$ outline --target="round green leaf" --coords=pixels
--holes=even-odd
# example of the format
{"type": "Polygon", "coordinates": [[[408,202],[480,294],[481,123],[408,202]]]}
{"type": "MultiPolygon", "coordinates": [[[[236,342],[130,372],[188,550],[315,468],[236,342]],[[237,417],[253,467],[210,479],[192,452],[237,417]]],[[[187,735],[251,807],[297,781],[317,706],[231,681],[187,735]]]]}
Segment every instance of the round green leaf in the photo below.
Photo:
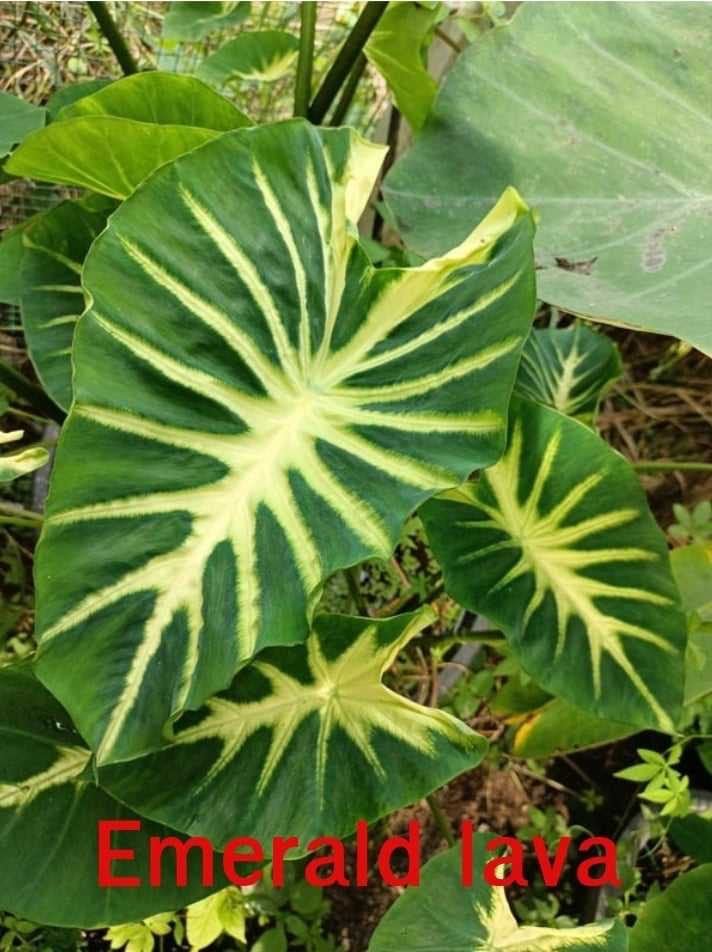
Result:
{"type": "Polygon", "coordinates": [[[560,698],[553,698],[529,716],[517,727],[512,743],[512,754],[522,758],[546,758],[606,744],[634,733],[630,725],[600,718],[560,698]]]}
{"type": "Polygon", "coordinates": [[[268,30],[262,31],[242,32],[239,36],[225,44],[203,61],[198,68],[197,74],[206,81],[219,86],[235,78],[265,82],[272,82],[281,78],[294,64],[298,55],[299,43],[297,37],[283,31],[268,30]]]}
{"type": "Polygon", "coordinates": [[[677,847],[686,854],[692,857],[699,863],[712,863],[712,813],[701,814],[691,813],[684,817],[674,819],[670,827],[670,836],[677,847]]]}
{"type": "Polygon", "coordinates": [[[186,714],[175,726],[171,743],[162,750],[132,762],[130,772],[118,764],[101,769],[102,782],[120,799],[151,818],[169,821],[186,833],[208,836],[219,849],[234,836],[254,836],[268,851],[275,835],[297,836],[301,843],[290,856],[305,855],[309,839],[323,835],[342,837],[353,833],[358,819],[369,822],[426,795],[461,772],[477,765],[485,754],[486,741],[454,717],[436,709],[420,706],[385,687],[380,680],[404,645],[435,617],[430,609],[381,621],[333,615],[320,615],[305,645],[264,651],[258,661],[239,673],[230,689],[215,696],[199,712],[186,714]]]}
{"type": "Polygon", "coordinates": [[[190,854],[188,887],[177,888],[171,850],[165,855],[162,887],[148,887],[148,837],[170,835],[171,831],[144,820],[141,832],[114,832],[111,847],[135,850],[135,861],[115,864],[116,875],[139,875],[145,882],[140,888],[101,888],[97,883],[97,825],[99,820],[138,820],[137,816],[93,784],[90,767],[91,755],[64,710],[25,668],[4,668],[0,670],[0,838],[0,908],[42,924],[89,928],[140,919],[166,909],[176,909],[209,891],[200,884],[199,856],[190,854]]]}
{"type": "Polygon", "coordinates": [[[694,703],[712,693],[712,546],[697,543],[675,549],[671,553],[671,566],[675,580],[680,592],[683,608],[688,616],[688,645],[686,657],[685,703],[694,703]]]}
{"type": "Polygon", "coordinates": [[[712,892],[712,864],[706,864],[677,878],[661,894],[646,902],[638,919],[630,934],[630,952],[657,952],[680,949],[686,952],[709,952],[710,925],[709,899],[712,892]]]}
{"type": "Polygon", "coordinates": [[[553,408],[564,414],[574,417],[587,424],[592,424],[603,391],[620,376],[622,368],[617,346],[608,338],[578,323],[569,328],[532,329],[524,348],[515,388],[520,395],[553,408]]]}
{"type": "Polygon", "coordinates": [[[429,121],[412,150],[393,169],[385,184],[385,194],[411,247],[424,254],[434,254],[468,231],[471,214],[488,207],[504,185],[513,183],[541,214],[537,248],[539,294],[544,300],[575,314],[679,337],[712,355],[712,323],[709,318],[712,278],[705,251],[712,242],[712,120],[709,107],[712,91],[708,37],[712,23],[712,9],[707,3],[596,3],[524,3],[508,25],[491,30],[466,49],[450,72],[429,121]]]}
{"type": "Polygon", "coordinates": [[[96,78],[62,86],[53,93],[47,103],[47,114],[50,121],[57,119],[61,111],[80,99],[93,94],[111,83],[112,79],[104,78],[96,78]]]}
{"type": "Polygon", "coordinates": [[[160,745],[166,721],[229,685],[233,673],[264,647],[303,641],[322,582],[335,571],[373,555],[389,556],[407,515],[424,499],[498,458],[504,443],[506,410],[521,345],[533,312],[532,220],[516,193],[508,192],[462,246],[415,269],[373,269],[356,241],[353,227],[371,191],[383,153],[346,130],[317,131],[301,120],[232,133],[161,170],[116,211],[86,258],[83,281],[93,304],[80,321],[74,338],[74,403],[60,440],[37,561],[39,676],[67,706],[101,761],[121,760],[160,745]]]}
{"type": "Polygon", "coordinates": [[[62,109],[54,122],[28,136],[7,162],[7,170],[15,175],[79,186],[117,198],[124,198],[156,168],[229,130],[248,125],[251,120],[197,78],[168,73],[146,72],[124,78],[74,102],[62,109]]]}
{"type": "Polygon", "coordinates": [[[433,551],[443,567],[446,590],[465,607],[483,613],[505,632],[524,669],[546,689],[603,718],[671,731],[681,709],[686,628],[671,575],[665,542],[648,509],[646,500],[631,466],[587,427],[548,408],[517,399],[512,401],[509,444],[501,461],[481,475],[478,483],[468,483],[428,503],[420,510],[433,551]]]}
{"type": "Polygon", "coordinates": [[[455,847],[436,856],[423,867],[420,886],[408,888],[391,907],[376,928],[367,952],[433,952],[443,950],[450,952],[507,952],[617,952],[627,952],[626,929],[620,921],[603,921],[575,928],[543,928],[518,925],[509,907],[504,888],[487,885],[482,875],[483,863],[495,855],[486,851],[486,845],[494,834],[476,833],[474,840],[473,885],[467,888],[461,884],[460,849],[455,847]]]}

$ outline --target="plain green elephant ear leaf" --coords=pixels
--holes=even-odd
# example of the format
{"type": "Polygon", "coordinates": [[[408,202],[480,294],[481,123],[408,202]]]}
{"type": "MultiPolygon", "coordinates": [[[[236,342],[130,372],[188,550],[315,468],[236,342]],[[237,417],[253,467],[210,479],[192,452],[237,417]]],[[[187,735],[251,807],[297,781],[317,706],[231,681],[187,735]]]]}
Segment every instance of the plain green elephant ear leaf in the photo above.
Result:
{"type": "Polygon", "coordinates": [[[12,305],[19,305],[22,292],[21,267],[24,252],[22,234],[28,222],[23,222],[11,229],[4,230],[0,246],[0,301],[12,305]]]}
{"type": "Polygon", "coordinates": [[[299,41],[295,36],[283,31],[267,30],[263,31],[244,32],[209,56],[199,65],[197,72],[198,76],[206,81],[219,86],[233,79],[240,79],[270,82],[280,79],[294,64],[298,55],[299,41]]]}
{"type": "Polygon", "coordinates": [[[145,72],[121,79],[65,107],[50,125],[29,135],[6,163],[10,174],[82,187],[119,199],[125,198],[158,167],[228,131],[251,124],[249,119],[215,91],[194,77],[158,72],[145,72]]]}
{"type": "Polygon", "coordinates": [[[30,355],[38,376],[47,392],[58,405],[67,410],[72,400],[71,361],[72,340],[77,321],[84,309],[84,298],[81,286],[81,274],[84,259],[92,242],[105,225],[108,214],[115,206],[111,200],[95,196],[89,200],[68,200],[34,219],[22,232],[23,250],[21,265],[21,307],[23,327],[30,355]]]}
{"type": "Polygon", "coordinates": [[[110,78],[98,78],[65,85],[56,90],[49,99],[46,106],[48,118],[51,122],[58,118],[60,112],[80,99],[93,94],[113,82],[110,78]]]}
{"type": "Polygon", "coordinates": [[[712,894],[712,862],[679,876],[662,893],[647,901],[630,933],[630,952],[661,952],[665,950],[684,950],[688,952],[705,952],[709,949],[710,927],[709,901],[712,894]]]}
{"type": "Polygon", "coordinates": [[[400,2],[388,6],[364,48],[365,55],[383,76],[392,92],[396,105],[416,132],[423,126],[436,95],[437,83],[427,70],[427,53],[436,25],[440,21],[443,5],[438,3],[426,4],[411,2],[400,2]]]}
{"type": "MultiPolygon", "coordinates": [[[[21,476],[34,471],[47,463],[49,458],[48,452],[43,446],[31,446],[0,454],[0,484],[7,483],[21,476]]],[[[13,443],[22,438],[24,431],[18,429],[17,431],[5,432],[0,431],[0,447],[13,443]]]]}
{"type": "Polygon", "coordinates": [[[670,826],[669,834],[676,846],[684,853],[692,857],[698,863],[712,863],[712,811],[700,814],[691,813],[684,817],[674,819],[670,826]]]}
{"type": "Polygon", "coordinates": [[[515,389],[520,395],[553,408],[564,414],[576,418],[589,425],[593,422],[601,395],[610,384],[620,376],[622,368],[617,346],[610,339],[587,328],[580,322],[569,328],[532,329],[524,347],[515,389]]]}
{"type": "Polygon", "coordinates": [[[712,323],[709,319],[712,277],[704,251],[712,242],[712,122],[709,109],[712,93],[708,37],[712,21],[712,9],[705,3],[524,3],[508,26],[492,30],[464,51],[447,78],[430,120],[411,151],[397,163],[385,182],[385,194],[410,247],[424,254],[435,253],[466,233],[471,215],[487,207],[505,184],[513,183],[541,214],[537,245],[539,297],[568,311],[606,322],[674,335],[712,354],[712,323]]]}
{"type": "Polygon", "coordinates": [[[22,142],[29,133],[44,126],[46,115],[45,108],[36,106],[6,92],[0,91],[0,158],[6,156],[14,146],[22,142]]]}
{"type": "Polygon", "coordinates": [[[246,19],[250,11],[250,2],[221,2],[181,0],[181,2],[170,2],[163,24],[162,32],[164,39],[198,42],[213,32],[235,26],[246,19]]]}
{"type": "Polygon", "coordinates": [[[167,909],[177,909],[211,891],[200,886],[199,856],[190,856],[189,887],[176,888],[172,851],[166,851],[162,887],[150,887],[147,882],[148,860],[146,845],[150,836],[171,836],[171,830],[143,820],[141,832],[114,832],[111,847],[135,850],[135,860],[113,868],[118,875],[139,875],[145,882],[140,888],[100,888],[97,883],[97,825],[99,820],[138,820],[137,816],[92,783],[89,752],[64,710],[25,668],[0,668],[0,853],[5,858],[0,865],[0,907],[18,916],[49,925],[87,928],[139,919],[167,909]]]}
{"type": "Polygon", "coordinates": [[[341,837],[353,833],[358,820],[372,821],[404,805],[417,801],[461,772],[479,764],[487,748],[486,740],[446,712],[418,705],[385,687],[380,680],[403,646],[435,617],[428,608],[383,621],[335,615],[319,615],[305,645],[269,650],[236,677],[231,688],[209,700],[203,709],[186,715],[175,726],[171,744],[164,749],[133,761],[128,772],[120,764],[101,769],[102,782],[123,802],[186,833],[207,836],[218,848],[235,836],[253,836],[267,846],[276,835],[298,836],[301,845],[291,856],[306,853],[308,840],[321,835],[341,837]],[[163,781],[168,774],[176,780],[169,786],[163,781]]]}
{"type": "Polygon", "coordinates": [[[602,718],[671,731],[681,709],[686,630],[663,536],[654,522],[632,467],[587,427],[553,410],[515,398],[511,405],[509,443],[502,460],[482,474],[477,483],[468,483],[429,502],[420,511],[435,556],[443,567],[446,591],[465,607],[484,614],[502,628],[524,669],[544,688],[602,718]]]}
{"type": "Polygon", "coordinates": [[[697,543],[674,549],[671,553],[671,564],[673,575],[681,595],[682,605],[688,620],[688,642],[686,656],[685,704],[694,703],[712,693],[712,545],[697,543]]]}
{"type": "Polygon", "coordinates": [[[476,833],[474,840],[473,885],[467,888],[461,884],[460,850],[456,847],[434,856],[423,868],[420,886],[409,887],[392,905],[376,928],[367,952],[467,952],[481,949],[490,952],[589,952],[627,952],[626,928],[621,922],[603,921],[575,928],[543,928],[518,925],[510,909],[504,888],[487,885],[482,876],[483,861],[493,857],[485,850],[492,834],[476,833]]]}
{"type": "Polygon", "coordinates": [[[498,458],[504,445],[506,409],[521,346],[534,308],[531,215],[510,191],[464,243],[445,256],[413,269],[372,269],[352,228],[371,191],[383,152],[345,129],[319,132],[300,120],[231,133],[161,170],[114,213],[85,261],[83,283],[92,303],[76,328],[73,348],[75,401],[60,439],[37,561],[39,676],[63,702],[102,761],[128,758],[160,745],[164,723],[228,685],[235,671],[266,646],[302,642],[323,581],[335,571],[376,554],[388,558],[408,514],[429,496],[498,458]]]}

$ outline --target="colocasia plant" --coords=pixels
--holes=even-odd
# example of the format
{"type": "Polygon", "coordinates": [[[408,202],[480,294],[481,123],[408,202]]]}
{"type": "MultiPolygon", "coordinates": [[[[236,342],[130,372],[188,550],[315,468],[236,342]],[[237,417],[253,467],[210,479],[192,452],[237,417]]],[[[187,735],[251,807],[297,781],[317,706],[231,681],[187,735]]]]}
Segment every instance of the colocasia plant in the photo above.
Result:
{"type": "MultiPolygon", "coordinates": [[[[0,292],[21,308],[22,330],[41,388],[5,365],[1,374],[14,402],[61,423],[34,566],[36,653],[0,668],[0,908],[37,923],[86,928],[150,921],[108,936],[153,946],[152,916],[180,909],[230,885],[221,875],[201,884],[199,850],[191,857],[188,884],[179,886],[167,852],[160,886],[149,884],[149,837],[207,837],[218,852],[237,836],[269,844],[277,837],[294,837],[289,861],[426,796],[484,759],[488,741],[458,717],[414,700],[384,678],[412,641],[453,637],[427,590],[376,616],[355,590],[357,616],[334,609],[329,582],[345,572],[353,592],[372,560],[389,560],[409,517],[417,512],[449,598],[496,630],[511,675],[491,709],[528,718],[513,741],[513,756],[549,756],[647,730],[677,738],[676,757],[699,728],[699,705],[712,691],[709,601],[699,595],[708,549],[698,537],[674,566],[633,467],[598,435],[595,425],[600,395],[622,372],[616,346],[592,321],[671,334],[709,354],[710,126],[712,8],[703,3],[523,4],[509,21],[494,7],[368,2],[318,88],[311,75],[318,4],[301,4],[301,34],[248,28],[249,4],[170,4],[163,34],[174,45],[224,29],[233,37],[188,74],[140,70],[103,4],[90,4],[128,76],[63,87],[43,106],[1,93],[4,173],[72,188],[57,205],[5,231],[0,248],[0,292]],[[409,123],[412,145],[390,135],[391,153],[343,123],[366,60],[384,75],[397,116],[409,123]],[[295,76],[295,119],[255,122],[241,90],[291,73],[295,76]],[[138,878],[127,888],[104,888],[97,879],[97,824],[115,820],[111,849],[135,852],[115,873],[138,878]],[[425,64],[436,34],[461,52],[439,88],[425,64]],[[580,318],[561,326],[533,318],[559,312],[580,318]],[[391,235],[382,246],[365,233],[376,207],[378,236],[391,235]]],[[[621,918],[561,929],[517,924],[500,886],[459,882],[457,849],[436,856],[375,930],[372,951],[431,949],[703,949],[711,925],[702,896],[712,868],[704,862],[647,905],[632,931],[621,918]]],[[[622,778],[649,782],[644,795],[653,813],[674,782],[688,786],[656,752],[622,778]]],[[[0,458],[3,482],[45,464],[46,449],[24,447],[0,458]]],[[[682,823],[692,801],[687,792],[668,813],[682,823]]],[[[17,525],[39,528],[38,515],[16,511],[17,525]]],[[[242,912],[235,941],[246,942],[242,912]]]]}

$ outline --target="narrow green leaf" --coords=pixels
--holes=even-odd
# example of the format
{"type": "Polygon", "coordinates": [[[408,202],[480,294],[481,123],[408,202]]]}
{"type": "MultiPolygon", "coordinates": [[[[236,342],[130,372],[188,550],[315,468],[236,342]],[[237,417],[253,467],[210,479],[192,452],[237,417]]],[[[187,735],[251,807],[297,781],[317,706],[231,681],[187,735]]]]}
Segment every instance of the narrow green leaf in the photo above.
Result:
{"type": "Polygon", "coordinates": [[[163,24],[162,32],[165,39],[198,42],[213,32],[235,26],[246,19],[250,11],[250,2],[212,2],[212,0],[201,0],[197,3],[190,0],[181,0],[181,2],[170,2],[163,24]]]}
{"type": "Polygon", "coordinates": [[[319,615],[306,645],[263,651],[258,661],[239,673],[230,689],[215,696],[199,712],[186,714],[174,727],[171,743],[162,750],[132,762],[130,771],[117,764],[100,770],[102,780],[117,797],[155,819],[168,820],[186,833],[208,836],[219,848],[236,835],[254,836],[268,849],[275,834],[295,836],[301,841],[291,856],[305,855],[310,838],[321,835],[342,837],[352,833],[359,819],[369,822],[421,798],[456,775],[482,761],[487,742],[455,718],[437,709],[423,707],[387,689],[380,680],[405,644],[434,617],[430,609],[381,621],[332,615],[319,615]]]}
{"type": "Polygon", "coordinates": [[[660,771],[658,766],[647,763],[645,764],[637,764],[619,771],[614,774],[618,778],[635,782],[644,782],[652,779],[660,771]]]}
{"type": "Polygon", "coordinates": [[[42,127],[45,122],[46,112],[44,108],[36,106],[6,92],[0,91],[0,159],[8,154],[14,146],[20,143],[33,131],[42,127]]]}
{"type": "Polygon", "coordinates": [[[630,934],[630,952],[658,952],[681,949],[687,952],[707,952],[709,945],[710,925],[709,898],[712,893],[712,864],[706,864],[677,878],[661,893],[646,902],[630,934]]]}
{"type": "Polygon", "coordinates": [[[437,93],[437,83],[429,73],[427,67],[428,50],[437,24],[442,17],[443,4],[438,3],[426,4],[414,2],[400,2],[390,4],[371,35],[364,49],[365,55],[385,79],[393,95],[396,105],[415,131],[421,130],[437,93]]]}
{"type": "Polygon", "coordinates": [[[16,175],[79,186],[116,198],[125,198],[156,168],[220,135],[224,131],[248,125],[251,120],[197,78],[168,73],[146,72],[126,77],[74,102],[60,111],[57,120],[29,135],[6,163],[8,171],[16,175]]]}
{"type": "Polygon", "coordinates": [[[523,3],[509,25],[490,30],[464,51],[448,74],[427,127],[386,179],[384,192],[412,249],[424,254],[435,254],[468,231],[470,216],[487,207],[505,184],[513,183],[542,215],[536,243],[540,298],[569,312],[620,325],[669,334],[712,354],[712,325],[708,314],[712,277],[704,252],[712,242],[712,170],[708,158],[712,150],[712,72],[709,68],[710,7],[704,3],[523,3]]]}
{"type": "Polygon", "coordinates": [[[423,868],[420,886],[409,888],[391,907],[376,928],[367,952],[445,952],[468,952],[472,950],[531,952],[563,952],[568,949],[583,952],[627,952],[626,928],[620,921],[602,921],[575,928],[543,928],[518,925],[509,907],[504,888],[490,886],[484,881],[482,873],[484,861],[495,855],[486,851],[486,844],[494,835],[485,832],[474,835],[473,887],[461,886],[460,849],[456,847],[434,857],[423,868]]]}
{"type": "Polygon", "coordinates": [[[84,309],[84,297],[81,286],[81,272],[84,259],[93,240],[106,224],[108,213],[116,206],[109,200],[95,196],[91,199],[66,201],[33,219],[23,231],[22,280],[21,310],[23,326],[30,355],[37,374],[49,396],[62,408],[67,409],[72,400],[71,361],[72,340],[77,321],[84,309]]]}
{"type": "Polygon", "coordinates": [[[509,445],[500,463],[483,473],[477,484],[469,483],[426,504],[420,512],[435,556],[443,566],[446,590],[465,607],[483,613],[505,632],[524,669],[545,688],[597,716],[635,725],[673,729],[682,701],[685,624],[670,571],[665,542],[648,509],[646,499],[630,466],[587,427],[550,409],[515,398],[511,408],[509,445]]]}
{"type": "Polygon", "coordinates": [[[99,820],[138,820],[137,816],[93,784],[89,764],[91,755],[63,709],[25,668],[0,668],[0,855],[0,908],[44,924],[88,928],[140,919],[162,910],[178,908],[210,891],[200,886],[199,856],[189,856],[189,886],[175,887],[175,868],[170,850],[164,857],[164,886],[148,887],[147,837],[170,835],[171,831],[145,820],[141,833],[113,833],[112,847],[135,850],[135,861],[115,867],[116,874],[139,875],[145,882],[139,889],[105,889],[97,885],[97,825],[99,820]]]}
{"type": "Polygon", "coordinates": [[[389,556],[408,514],[424,499],[498,458],[504,445],[506,409],[521,346],[534,306],[531,215],[510,191],[463,245],[417,269],[373,269],[357,243],[354,226],[371,191],[383,152],[346,130],[316,131],[302,119],[228,134],[161,170],[114,213],[87,257],[82,278],[93,305],[79,322],[73,343],[75,401],[59,442],[43,535],[37,554],[39,675],[68,707],[102,762],[124,759],[160,745],[165,723],[228,685],[234,672],[264,647],[302,642],[323,581],[333,572],[373,555],[389,556]]]}
{"type": "Polygon", "coordinates": [[[515,388],[520,395],[550,407],[589,425],[593,423],[600,398],[607,387],[620,376],[622,368],[617,346],[603,334],[598,334],[578,322],[571,328],[532,329],[525,345],[515,388]]]}
{"type": "Polygon", "coordinates": [[[219,87],[235,78],[263,82],[272,82],[281,78],[295,64],[299,48],[299,41],[297,37],[284,31],[267,30],[245,32],[222,46],[214,53],[208,56],[198,67],[197,74],[200,78],[219,87]]]}

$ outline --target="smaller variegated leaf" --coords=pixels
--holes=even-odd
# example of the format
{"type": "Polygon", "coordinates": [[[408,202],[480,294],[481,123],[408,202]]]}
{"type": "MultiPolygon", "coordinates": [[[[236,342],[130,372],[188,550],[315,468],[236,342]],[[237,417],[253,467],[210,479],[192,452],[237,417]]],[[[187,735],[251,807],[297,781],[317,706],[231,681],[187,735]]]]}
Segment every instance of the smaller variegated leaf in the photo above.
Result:
{"type": "Polygon", "coordinates": [[[0,907],[24,918],[50,925],[89,928],[140,919],[162,910],[178,908],[212,891],[200,885],[199,857],[189,856],[188,887],[176,887],[173,851],[165,852],[162,887],[148,886],[148,837],[171,835],[171,830],[143,820],[141,832],[113,832],[111,848],[135,850],[135,860],[113,867],[116,875],[138,875],[144,882],[139,888],[101,888],[97,882],[97,825],[100,820],[139,820],[137,816],[94,784],[90,767],[91,754],[62,708],[25,667],[0,668],[0,856],[0,907]]]}
{"type": "Polygon", "coordinates": [[[426,504],[420,511],[435,555],[443,567],[446,590],[463,605],[490,618],[505,632],[524,669],[543,687],[601,717],[640,726],[672,730],[681,708],[686,630],[663,536],[652,518],[632,467],[587,427],[548,408],[515,398],[512,402],[509,444],[501,461],[483,473],[477,483],[468,483],[426,504]]]}
{"type": "Polygon", "coordinates": [[[488,885],[483,878],[483,864],[495,854],[487,852],[487,843],[494,835],[482,831],[474,836],[473,853],[472,886],[466,887],[461,884],[461,856],[459,848],[452,848],[434,857],[423,868],[420,886],[409,887],[394,903],[376,928],[367,952],[506,952],[627,952],[626,928],[621,921],[602,921],[574,928],[544,928],[518,925],[509,907],[504,888],[488,885]]]}
{"type": "Polygon", "coordinates": [[[87,199],[66,201],[45,213],[35,217],[24,230],[22,236],[23,250],[21,262],[21,310],[23,326],[30,356],[38,376],[47,392],[58,405],[65,409],[69,407],[72,397],[71,347],[75,326],[84,308],[84,297],[81,285],[81,275],[84,259],[94,239],[105,226],[108,214],[115,206],[111,200],[98,196],[87,199]]]}
{"type": "Polygon", "coordinates": [[[335,615],[319,615],[305,645],[264,651],[252,665],[239,673],[230,689],[212,698],[200,711],[186,714],[175,726],[171,743],[162,750],[131,762],[129,771],[117,764],[100,770],[102,781],[120,799],[147,816],[170,823],[188,834],[207,836],[219,848],[234,836],[253,836],[267,847],[276,835],[298,836],[300,843],[291,856],[304,855],[309,839],[322,835],[342,837],[352,833],[358,820],[372,821],[420,798],[482,760],[487,741],[448,713],[414,703],[384,686],[380,680],[405,644],[435,617],[428,608],[382,621],[335,615]]]}
{"type": "Polygon", "coordinates": [[[242,32],[236,38],[225,44],[203,61],[198,68],[197,75],[206,82],[220,86],[234,79],[241,79],[262,82],[272,82],[278,80],[295,64],[299,48],[299,40],[293,35],[283,31],[273,30],[242,32]]]}
{"type": "Polygon", "coordinates": [[[126,77],[72,103],[61,110],[55,121],[29,135],[5,164],[10,174],[82,187],[119,199],[125,198],[156,168],[230,130],[251,124],[250,120],[219,94],[196,78],[169,73],[145,72],[126,77]]]}
{"type": "Polygon", "coordinates": [[[225,0],[200,0],[196,2],[188,0],[170,3],[163,23],[162,34],[165,39],[172,40],[198,42],[213,32],[236,26],[249,16],[250,3],[225,0]]]}
{"type": "Polygon", "coordinates": [[[593,422],[602,393],[621,375],[621,362],[616,344],[602,333],[597,333],[580,323],[576,323],[572,328],[532,329],[523,349],[519,372],[515,388],[520,395],[553,408],[564,414],[574,417],[589,425],[593,422]]]}

